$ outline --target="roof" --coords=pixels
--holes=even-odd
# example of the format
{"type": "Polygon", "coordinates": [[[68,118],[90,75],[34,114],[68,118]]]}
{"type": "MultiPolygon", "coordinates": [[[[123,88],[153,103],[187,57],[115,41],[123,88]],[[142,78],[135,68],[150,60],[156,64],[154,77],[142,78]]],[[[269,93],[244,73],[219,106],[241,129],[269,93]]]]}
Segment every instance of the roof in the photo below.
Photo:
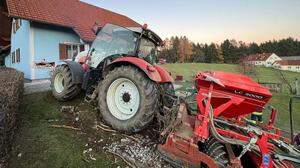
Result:
{"type": "Polygon", "coordinates": [[[255,54],[249,55],[243,58],[243,61],[265,61],[274,53],[263,53],[261,54],[255,54]]]}
{"type": "Polygon", "coordinates": [[[300,60],[279,60],[281,61],[276,61],[275,64],[277,63],[277,64],[289,66],[300,66],[300,60]]]}
{"type": "Polygon", "coordinates": [[[9,16],[44,23],[67,27],[71,28],[80,36],[82,40],[90,42],[94,40],[95,36],[92,29],[96,22],[102,28],[106,23],[110,23],[125,27],[140,27],[141,25],[129,18],[123,15],[115,13],[111,11],[82,2],[78,0],[6,0],[8,9],[9,16]]]}
{"type": "Polygon", "coordinates": [[[300,56],[284,56],[280,58],[283,60],[300,60],[300,56]]]}

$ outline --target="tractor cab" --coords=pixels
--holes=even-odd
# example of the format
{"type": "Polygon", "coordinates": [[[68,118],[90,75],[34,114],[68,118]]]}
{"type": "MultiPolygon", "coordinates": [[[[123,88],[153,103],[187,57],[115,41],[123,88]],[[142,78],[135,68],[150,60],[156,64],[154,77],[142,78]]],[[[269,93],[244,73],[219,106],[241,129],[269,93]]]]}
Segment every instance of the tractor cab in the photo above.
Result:
{"type": "Polygon", "coordinates": [[[97,34],[95,39],[91,47],[89,54],[90,58],[87,64],[91,67],[95,68],[99,66],[100,63],[107,58],[111,58],[113,59],[126,56],[133,57],[137,57],[142,59],[146,61],[151,64],[155,64],[158,52],[158,47],[162,45],[162,41],[160,37],[150,30],[145,27],[131,27],[127,28],[111,24],[106,24],[97,34]]]}

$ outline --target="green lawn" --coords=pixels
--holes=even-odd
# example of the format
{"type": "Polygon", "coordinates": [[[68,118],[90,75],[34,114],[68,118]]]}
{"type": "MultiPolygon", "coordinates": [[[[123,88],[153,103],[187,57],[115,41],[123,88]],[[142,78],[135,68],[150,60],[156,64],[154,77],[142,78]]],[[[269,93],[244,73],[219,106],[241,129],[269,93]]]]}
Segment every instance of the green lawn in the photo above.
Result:
{"type": "MultiPolygon", "coordinates": [[[[184,64],[167,64],[163,66],[168,69],[171,73],[174,78],[177,75],[183,75],[185,80],[184,86],[188,86],[193,82],[190,82],[196,74],[200,71],[222,71],[234,73],[239,73],[237,65],[221,64],[217,64],[195,63],[188,63],[184,64]]],[[[285,88],[284,92],[279,94],[280,93],[274,93],[270,104],[279,110],[277,124],[281,129],[289,130],[289,107],[288,105],[290,96],[286,88],[285,88]]],[[[276,70],[270,68],[260,67],[255,68],[256,74],[254,80],[262,82],[281,82],[280,73],[276,70]]],[[[298,132],[300,130],[300,100],[294,105],[294,125],[298,132]]],[[[284,71],[283,73],[289,81],[293,81],[296,78],[300,79],[300,73],[297,73],[284,71]]]]}
{"type": "Polygon", "coordinates": [[[18,131],[13,145],[14,147],[10,155],[9,162],[9,167],[16,168],[67,168],[100,167],[115,167],[125,165],[120,159],[116,159],[107,153],[102,149],[106,142],[108,142],[117,135],[112,135],[105,132],[97,131],[91,129],[96,119],[97,112],[92,107],[85,105],[79,106],[84,110],[78,115],[80,116],[81,124],[85,124],[82,131],[77,131],[69,129],[59,128],[55,128],[49,127],[53,124],[64,125],[71,125],[75,117],[60,112],[61,105],[72,105],[79,104],[83,98],[80,97],[73,101],[66,103],[60,103],[55,100],[50,93],[42,93],[30,95],[24,97],[24,102],[22,106],[22,111],[20,127],[18,131]],[[91,147],[93,148],[92,154],[97,160],[95,161],[91,160],[87,154],[83,154],[83,151],[91,147]],[[91,140],[98,140],[103,139],[103,143],[95,145],[91,140]],[[84,146],[89,142],[90,146],[84,146]]]}

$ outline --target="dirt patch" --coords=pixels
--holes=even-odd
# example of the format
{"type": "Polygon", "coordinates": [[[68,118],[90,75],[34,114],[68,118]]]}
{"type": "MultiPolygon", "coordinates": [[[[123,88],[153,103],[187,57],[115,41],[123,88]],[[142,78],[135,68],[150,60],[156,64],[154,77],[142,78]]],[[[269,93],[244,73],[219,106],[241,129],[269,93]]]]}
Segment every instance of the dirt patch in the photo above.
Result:
{"type": "Polygon", "coordinates": [[[158,132],[154,129],[155,125],[149,126],[147,130],[143,131],[138,134],[130,135],[123,134],[111,129],[110,127],[106,126],[99,116],[90,117],[96,113],[97,113],[97,109],[90,106],[85,103],[81,103],[77,106],[64,106],[61,108],[61,112],[64,113],[64,118],[68,118],[68,125],[72,127],[66,129],[72,129],[77,128],[84,132],[83,136],[86,136],[88,142],[84,144],[85,148],[82,152],[86,162],[91,162],[96,161],[96,157],[97,153],[104,152],[112,156],[112,159],[117,160],[122,160],[127,166],[132,167],[142,167],[149,168],[147,167],[167,168],[171,167],[168,163],[164,161],[160,155],[157,150],[158,138],[158,132]],[[92,110],[94,112],[92,114],[88,109],[92,110]]]}

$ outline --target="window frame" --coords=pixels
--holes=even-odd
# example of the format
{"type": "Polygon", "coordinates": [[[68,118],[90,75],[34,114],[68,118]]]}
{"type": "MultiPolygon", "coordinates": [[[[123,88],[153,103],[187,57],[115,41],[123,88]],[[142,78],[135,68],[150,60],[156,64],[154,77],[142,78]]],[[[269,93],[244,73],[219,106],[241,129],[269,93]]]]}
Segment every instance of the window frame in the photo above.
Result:
{"type": "Polygon", "coordinates": [[[62,45],[64,45],[63,49],[66,51],[60,51],[62,52],[66,55],[62,56],[61,54],[63,53],[60,53],[60,57],[59,55],[60,60],[72,59],[74,55],[75,52],[77,52],[77,55],[81,52],[85,51],[85,44],[73,43],[60,43],[60,47],[62,45]],[[76,48],[76,50],[73,49],[76,48]],[[68,52],[69,51],[71,52],[68,52]]]}

